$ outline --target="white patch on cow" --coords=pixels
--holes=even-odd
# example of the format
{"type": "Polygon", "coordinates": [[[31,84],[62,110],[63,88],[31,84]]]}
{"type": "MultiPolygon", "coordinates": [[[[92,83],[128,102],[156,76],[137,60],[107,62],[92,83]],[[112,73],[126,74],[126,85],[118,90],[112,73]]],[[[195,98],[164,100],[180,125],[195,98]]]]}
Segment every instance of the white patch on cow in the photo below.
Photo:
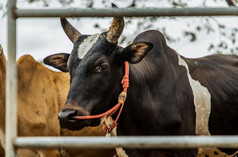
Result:
{"type": "Polygon", "coordinates": [[[178,56],[178,64],[185,67],[187,71],[187,75],[193,92],[194,97],[194,101],[196,116],[196,134],[199,135],[210,135],[208,124],[209,124],[209,120],[211,109],[211,95],[206,87],[202,86],[199,81],[194,80],[190,75],[187,63],[181,58],[179,54],[177,54],[178,56]]]}
{"type": "MultiPolygon", "coordinates": [[[[104,123],[106,123],[104,124],[108,127],[106,128],[110,128],[112,126],[113,122],[113,120],[111,116],[105,116],[101,118],[101,124],[104,123]]],[[[125,151],[122,147],[116,147],[115,150],[116,148],[117,156],[120,157],[128,157],[128,156],[125,151]]],[[[106,137],[114,136],[117,137],[117,127],[116,127],[112,129],[111,133],[107,133],[106,137]],[[107,135],[110,134],[109,136],[107,135]]]]}
{"type": "Polygon", "coordinates": [[[86,53],[91,49],[89,48],[92,48],[94,44],[98,41],[99,37],[99,34],[95,34],[93,35],[88,37],[83,40],[80,44],[78,48],[78,58],[83,58],[86,53]]]}

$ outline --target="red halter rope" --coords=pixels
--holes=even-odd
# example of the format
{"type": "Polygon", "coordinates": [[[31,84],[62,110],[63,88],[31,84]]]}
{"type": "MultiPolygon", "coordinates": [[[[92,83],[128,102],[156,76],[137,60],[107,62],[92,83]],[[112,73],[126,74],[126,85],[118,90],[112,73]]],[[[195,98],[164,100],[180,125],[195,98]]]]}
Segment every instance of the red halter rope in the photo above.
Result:
{"type": "Polygon", "coordinates": [[[123,90],[120,94],[118,98],[118,103],[113,107],[107,111],[101,114],[88,116],[76,116],[73,118],[82,120],[89,119],[93,119],[100,118],[106,116],[111,116],[118,110],[119,106],[120,108],[119,112],[116,118],[113,122],[112,126],[109,128],[108,129],[104,122],[103,125],[104,132],[105,131],[111,132],[113,128],[115,128],[117,126],[117,122],[118,120],[124,105],[125,99],[126,101],[127,94],[127,90],[129,86],[129,65],[127,61],[125,63],[125,74],[121,82],[123,89],[123,90]]]}

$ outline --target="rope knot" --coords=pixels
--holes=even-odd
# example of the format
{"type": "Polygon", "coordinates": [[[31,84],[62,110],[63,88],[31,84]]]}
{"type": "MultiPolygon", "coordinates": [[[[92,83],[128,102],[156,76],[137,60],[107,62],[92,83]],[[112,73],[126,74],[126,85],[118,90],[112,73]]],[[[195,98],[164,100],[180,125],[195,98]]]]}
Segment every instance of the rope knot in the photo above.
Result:
{"type": "Polygon", "coordinates": [[[110,132],[118,125],[116,121],[113,121],[112,125],[111,126],[108,130],[108,132],[110,132]]]}
{"type": "Polygon", "coordinates": [[[129,79],[128,75],[124,75],[124,76],[121,82],[122,86],[124,89],[129,87],[129,79]]]}
{"type": "Polygon", "coordinates": [[[112,121],[114,122],[110,125],[112,126],[107,126],[105,122],[101,124],[103,124],[103,130],[106,132],[110,132],[118,125],[116,121],[112,121]]]}

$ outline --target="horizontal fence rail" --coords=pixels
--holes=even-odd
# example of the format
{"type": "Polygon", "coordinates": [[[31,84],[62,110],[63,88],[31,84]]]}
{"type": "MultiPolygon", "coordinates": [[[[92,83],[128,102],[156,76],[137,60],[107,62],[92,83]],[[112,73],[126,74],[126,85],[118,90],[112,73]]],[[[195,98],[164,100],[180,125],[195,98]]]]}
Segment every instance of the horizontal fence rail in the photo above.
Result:
{"type": "Polygon", "coordinates": [[[138,9],[140,8],[126,9],[114,9],[116,8],[110,9],[83,9],[77,8],[79,9],[51,9],[47,10],[45,9],[16,9],[15,12],[15,16],[18,17],[57,17],[61,16],[68,17],[108,17],[117,16],[132,17],[153,16],[238,16],[238,7],[230,7],[228,8],[156,8],[138,9]]]}
{"type": "Polygon", "coordinates": [[[156,136],[144,136],[142,137],[137,136],[133,137],[111,137],[107,138],[103,137],[62,137],[64,138],[56,137],[18,137],[15,142],[15,146],[18,148],[113,148],[117,147],[130,148],[139,148],[143,149],[154,148],[164,148],[162,149],[171,148],[203,148],[201,147],[207,148],[211,147],[228,148],[238,148],[238,136],[160,136],[162,137],[156,136]]]}

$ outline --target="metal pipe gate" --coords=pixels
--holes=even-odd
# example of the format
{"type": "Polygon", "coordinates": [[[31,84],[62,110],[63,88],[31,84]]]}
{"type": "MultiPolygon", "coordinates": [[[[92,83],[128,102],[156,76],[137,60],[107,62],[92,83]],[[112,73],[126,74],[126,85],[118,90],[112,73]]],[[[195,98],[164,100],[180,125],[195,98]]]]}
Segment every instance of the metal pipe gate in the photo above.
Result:
{"type": "Polygon", "coordinates": [[[208,137],[202,136],[166,136],[158,137],[160,136],[152,137],[114,137],[110,138],[100,137],[29,137],[17,137],[17,81],[16,58],[16,18],[37,17],[57,17],[61,16],[68,17],[104,17],[121,16],[130,17],[153,16],[238,16],[238,7],[220,8],[185,8],[179,9],[175,8],[145,9],[70,9],[50,9],[46,10],[36,9],[16,9],[16,0],[8,0],[8,9],[7,14],[8,18],[8,56],[7,69],[6,92],[6,157],[16,157],[16,149],[19,148],[90,148],[112,148],[120,146],[127,148],[185,148],[208,147],[238,148],[238,136],[212,136],[208,137]]]}

